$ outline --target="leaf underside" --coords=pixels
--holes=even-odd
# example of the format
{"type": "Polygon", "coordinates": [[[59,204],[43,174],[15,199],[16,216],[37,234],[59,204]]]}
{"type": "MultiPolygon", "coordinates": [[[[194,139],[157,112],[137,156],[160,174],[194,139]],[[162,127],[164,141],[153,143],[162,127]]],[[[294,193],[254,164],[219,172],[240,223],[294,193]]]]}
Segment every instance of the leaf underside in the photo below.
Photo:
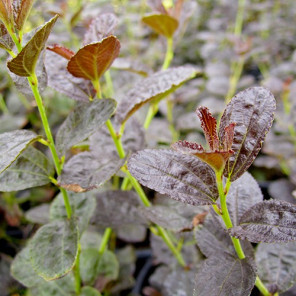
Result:
{"type": "Polygon", "coordinates": [[[80,49],[70,60],[67,67],[68,71],[74,76],[86,79],[93,81],[97,81],[108,69],[119,54],[120,48],[120,43],[118,39],[114,36],[109,36],[104,39],[100,42],[89,44],[80,49]]]}
{"type": "Polygon", "coordinates": [[[17,130],[13,131],[0,134],[0,174],[11,165],[17,158],[21,153],[24,150],[28,147],[28,145],[35,141],[40,137],[33,132],[28,130],[17,130]]]}
{"type": "Polygon", "coordinates": [[[20,0],[22,1],[16,0],[18,1],[13,1],[14,19],[15,24],[17,29],[21,31],[29,14],[31,9],[34,2],[34,0],[20,0]]]}
{"type": "Polygon", "coordinates": [[[124,165],[125,159],[120,159],[116,157],[109,158],[108,156],[102,155],[98,158],[93,152],[82,152],[77,155],[73,156],[64,166],[62,173],[59,177],[58,180],[60,186],[68,190],[76,192],[82,192],[92,190],[101,186],[106,182],[124,165]]]}
{"type": "Polygon", "coordinates": [[[28,77],[34,73],[37,62],[40,54],[44,48],[45,44],[54,25],[58,17],[58,14],[49,21],[39,30],[35,34],[32,38],[21,51],[18,55],[7,63],[7,65],[10,71],[19,76],[23,76],[28,77]]]}
{"type": "Polygon", "coordinates": [[[257,203],[243,214],[239,222],[239,225],[231,229],[230,230],[231,235],[241,239],[246,239],[254,243],[263,242],[270,243],[296,241],[296,206],[287,202],[272,200],[257,203]]]}
{"type": "Polygon", "coordinates": [[[171,198],[193,205],[197,205],[214,204],[219,197],[214,171],[207,165],[193,156],[185,155],[169,150],[147,149],[133,154],[128,163],[128,168],[131,173],[141,184],[157,191],[163,194],[168,194],[171,198]]]}
{"type": "Polygon", "coordinates": [[[233,143],[231,149],[235,152],[229,159],[224,170],[224,176],[226,177],[230,176],[230,180],[233,181],[240,177],[250,166],[259,152],[266,135],[270,128],[273,120],[276,104],[274,96],[272,95],[270,91],[262,87],[252,87],[238,93],[227,106],[220,121],[219,134],[219,139],[224,139],[226,130],[224,129],[232,123],[235,123],[234,136],[233,143]]]}
{"type": "Polygon", "coordinates": [[[78,252],[78,230],[77,225],[73,218],[69,220],[61,220],[52,222],[41,227],[36,233],[29,244],[30,250],[30,257],[32,266],[36,273],[47,281],[59,278],[65,275],[71,271],[75,263],[78,252]]]}
{"type": "Polygon", "coordinates": [[[198,72],[197,68],[192,67],[188,67],[182,66],[169,69],[155,73],[136,84],[120,101],[117,110],[116,115],[116,119],[118,123],[122,124],[136,111],[143,105],[149,102],[153,101],[157,101],[162,99],[166,96],[174,91],[184,83],[188,80],[193,78],[198,72]]]}
{"type": "Polygon", "coordinates": [[[96,100],[96,101],[84,104],[84,103],[79,104],[68,116],[64,122],[60,127],[56,136],[56,142],[57,150],[60,155],[64,155],[72,146],[81,142],[87,138],[101,127],[111,116],[115,110],[116,106],[116,101],[112,99],[103,99],[101,100],[96,100]]]}

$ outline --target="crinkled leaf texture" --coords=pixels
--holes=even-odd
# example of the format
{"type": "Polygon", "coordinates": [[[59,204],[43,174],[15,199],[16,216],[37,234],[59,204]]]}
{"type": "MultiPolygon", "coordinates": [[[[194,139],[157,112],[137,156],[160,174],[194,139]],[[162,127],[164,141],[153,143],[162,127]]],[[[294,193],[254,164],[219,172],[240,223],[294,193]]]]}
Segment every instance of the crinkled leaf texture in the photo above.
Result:
{"type": "Polygon", "coordinates": [[[128,163],[128,168],[131,173],[141,184],[159,192],[168,195],[172,198],[192,205],[197,205],[214,204],[219,196],[214,172],[209,166],[193,156],[185,155],[169,150],[146,149],[133,154],[128,163]]]}
{"type": "Polygon", "coordinates": [[[272,244],[261,243],[258,247],[256,253],[256,261],[258,268],[258,275],[263,282],[267,287],[269,291],[273,293],[277,292],[282,293],[286,291],[295,284],[296,280],[296,242],[290,242],[289,243],[283,244],[276,243],[272,244]]]}
{"type": "Polygon", "coordinates": [[[143,16],[142,21],[156,32],[159,34],[164,36],[168,38],[172,38],[174,34],[174,33],[177,29],[179,24],[178,20],[171,16],[166,14],[152,14],[154,15],[143,16]]]}
{"type": "Polygon", "coordinates": [[[179,87],[185,82],[190,79],[196,76],[199,71],[195,68],[191,66],[182,66],[180,67],[172,68],[162,71],[155,73],[139,82],[120,100],[117,110],[116,115],[116,119],[118,123],[124,123],[133,113],[139,109],[142,105],[152,101],[156,101],[160,100],[177,89],[179,87]]]}
{"type": "Polygon", "coordinates": [[[270,128],[273,121],[276,104],[274,96],[272,95],[270,91],[262,87],[252,87],[238,93],[227,106],[220,121],[219,134],[219,139],[224,139],[225,135],[225,128],[231,123],[235,123],[234,136],[233,143],[231,149],[235,152],[229,159],[224,170],[224,176],[226,177],[230,176],[231,181],[233,181],[240,177],[249,167],[253,162],[260,150],[266,135],[270,128]]]}
{"type": "Polygon", "coordinates": [[[66,67],[67,67],[68,60],[57,54],[51,51],[46,51],[45,61],[45,65],[48,77],[48,85],[52,88],[61,93],[74,100],[78,101],[89,102],[89,99],[93,97],[95,93],[91,82],[82,78],[75,77],[68,72],[66,67]]]}
{"type": "Polygon", "coordinates": [[[230,230],[231,235],[241,239],[246,239],[254,243],[263,242],[268,243],[296,241],[296,206],[287,202],[272,200],[257,203],[243,214],[239,221],[239,225],[231,229],[230,230]]]}
{"type": "Polygon", "coordinates": [[[37,274],[46,280],[53,280],[63,276],[70,272],[74,266],[78,252],[78,229],[77,224],[74,219],[60,220],[52,222],[41,227],[36,233],[29,244],[30,252],[30,257],[33,268],[37,274]]]}
{"type": "Polygon", "coordinates": [[[205,260],[196,276],[196,281],[193,296],[249,296],[255,284],[256,275],[253,264],[248,259],[240,259],[225,253],[223,255],[219,254],[218,256],[212,256],[205,260]]]}
{"type": "Polygon", "coordinates": [[[101,14],[92,20],[84,36],[84,43],[85,45],[93,42],[100,41],[104,38],[114,34],[115,29],[118,23],[118,19],[115,14],[111,13],[103,13],[105,14],[101,14]]]}
{"type": "MultiPolygon", "coordinates": [[[[89,223],[90,219],[94,212],[96,207],[96,202],[94,197],[92,193],[88,192],[89,193],[81,193],[79,194],[70,192],[69,195],[69,200],[72,210],[72,216],[76,218],[78,226],[79,232],[80,237],[86,229],[89,223]]],[[[61,192],[57,196],[51,204],[50,209],[49,215],[51,221],[67,219],[67,213],[65,208],[63,196],[61,192]]]]}
{"type": "Polygon", "coordinates": [[[70,113],[64,122],[59,129],[56,138],[56,144],[59,155],[64,155],[67,151],[72,146],[81,142],[99,129],[111,116],[115,110],[116,106],[116,101],[112,99],[103,99],[101,100],[96,100],[96,101],[84,104],[85,103],[78,104],[74,110],[70,113]]]}
{"type": "Polygon", "coordinates": [[[27,189],[28,188],[40,186],[50,183],[50,179],[54,174],[55,170],[53,165],[51,161],[42,153],[36,149],[29,146],[16,160],[12,165],[1,174],[0,183],[0,191],[7,192],[27,189]]]}
{"type": "Polygon", "coordinates": [[[23,76],[27,77],[33,74],[40,54],[43,49],[51,31],[59,15],[56,15],[39,30],[35,34],[32,38],[21,51],[18,55],[7,63],[7,65],[10,71],[19,76],[23,76]]]}
{"type": "Polygon", "coordinates": [[[8,132],[0,134],[0,174],[11,165],[17,158],[21,153],[21,152],[27,148],[29,144],[41,138],[33,132],[28,130],[16,130],[14,131],[8,132]]]}
{"type": "Polygon", "coordinates": [[[252,177],[253,176],[246,171],[241,177],[232,183],[229,191],[227,195],[227,205],[231,220],[234,226],[238,225],[240,219],[245,212],[254,205],[263,201],[263,196],[260,188],[256,180],[252,177]]]}
{"type": "Polygon", "coordinates": [[[99,187],[109,180],[123,165],[126,159],[120,159],[117,157],[109,157],[109,155],[100,154],[100,157],[91,152],[86,151],[74,156],[64,165],[62,173],[58,179],[59,185],[63,187],[68,190],[76,192],[82,192],[91,190],[99,187]]]}
{"type": "Polygon", "coordinates": [[[105,72],[111,65],[118,55],[120,50],[120,42],[116,37],[111,35],[111,36],[105,38],[101,41],[96,43],[92,43],[87,45],[82,48],[72,57],[68,63],[67,69],[73,76],[87,79],[93,81],[97,81],[105,72]]]}
{"type": "Polygon", "coordinates": [[[34,0],[14,0],[13,2],[14,20],[16,27],[18,30],[22,30],[22,29],[29,14],[31,9],[34,2],[34,0]]]}

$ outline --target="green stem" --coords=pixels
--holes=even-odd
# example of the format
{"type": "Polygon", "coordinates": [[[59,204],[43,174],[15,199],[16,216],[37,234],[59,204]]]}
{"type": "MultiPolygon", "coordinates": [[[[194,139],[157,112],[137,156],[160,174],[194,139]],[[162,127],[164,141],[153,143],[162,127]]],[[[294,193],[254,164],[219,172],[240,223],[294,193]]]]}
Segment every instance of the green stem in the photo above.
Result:
{"type": "Polygon", "coordinates": [[[246,1],[244,0],[239,0],[238,3],[238,10],[237,12],[235,26],[234,33],[236,36],[240,36],[242,31],[243,21],[244,12],[245,4],[246,1]]]}
{"type": "Polygon", "coordinates": [[[181,266],[184,267],[186,266],[186,264],[184,260],[180,251],[175,247],[168,234],[163,228],[157,225],[158,226],[156,226],[160,236],[161,236],[164,241],[174,255],[181,266]]]}
{"type": "Polygon", "coordinates": [[[167,48],[164,62],[162,66],[162,70],[164,70],[168,68],[172,60],[174,55],[173,48],[173,37],[169,38],[167,38],[167,48]]]}
{"type": "Polygon", "coordinates": [[[152,104],[154,103],[150,104],[147,115],[146,114],[146,118],[144,124],[144,128],[147,130],[150,125],[151,122],[158,110],[158,103],[156,104],[152,104]]]}
{"type": "Polygon", "coordinates": [[[22,46],[20,42],[18,37],[16,35],[14,31],[14,30],[11,25],[7,24],[5,24],[7,31],[11,37],[17,48],[17,49],[19,53],[22,49],[22,46]]]}
{"type": "Polygon", "coordinates": [[[74,267],[74,271],[75,287],[75,291],[77,295],[80,295],[81,287],[80,267],[80,260],[81,246],[79,242],[78,247],[78,252],[76,260],[76,263],[74,267]]]}
{"type": "Polygon", "coordinates": [[[99,79],[95,80],[93,80],[92,83],[96,92],[96,95],[98,99],[101,99],[102,97],[101,89],[99,79]]]}
{"type": "Polygon", "coordinates": [[[7,107],[3,97],[1,93],[0,95],[0,109],[1,109],[3,113],[8,114],[9,114],[9,111],[7,107]]]}
{"type": "Polygon", "coordinates": [[[114,95],[114,91],[113,84],[110,72],[110,70],[109,70],[105,72],[104,76],[106,83],[108,91],[108,97],[112,98],[114,95]]]}
{"type": "MultiPolygon", "coordinates": [[[[226,197],[223,186],[223,174],[219,172],[216,172],[216,178],[220,199],[222,213],[221,216],[227,229],[232,228],[233,226],[229,213],[226,201],[226,197]]],[[[235,238],[231,236],[231,239],[233,243],[236,252],[239,258],[240,259],[244,259],[245,255],[240,243],[239,239],[235,238]]]]}
{"type": "Polygon", "coordinates": [[[99,254],[102,255],[106,249],[110,238],[112,233],[112,229],[109,227],[107,228],[106,228],[100,245],[99,250],[99,254]]]}
{"type": "Polygon", "coordinates": [[[258,276],[257,275],[255,284],[258,289],[262,295],[266,296],[270,296],[272,295],[265,286],[258,276]]]}
{"type": "MultiPolygon", "coordinates": [[[[38,81],[37,77],[35,73],[33,73],[28,79],[31,88],[36,101],[42,122],[48,142],[48,145],[51,151],[56,170],[57,174],[60,175],[62,169],[58,155],[55,146],[53,138],[48,121],[42,99],[38,87],[38,81]]],[[[67,193],[62,187],[61,190],[63,196],[68,218],[71,218],[72,212],[72,211],[67,193]]]]}

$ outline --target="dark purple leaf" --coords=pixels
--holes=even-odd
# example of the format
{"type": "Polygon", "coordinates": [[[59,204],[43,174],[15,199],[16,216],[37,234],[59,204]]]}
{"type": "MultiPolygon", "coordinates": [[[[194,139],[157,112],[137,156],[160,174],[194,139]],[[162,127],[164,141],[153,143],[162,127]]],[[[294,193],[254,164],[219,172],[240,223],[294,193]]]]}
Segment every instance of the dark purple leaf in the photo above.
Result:
{"type": "Polygon", "coordinates": [[[295,255],[296,251],[296,242],[288,242],[290,243],[282,244],[277,243],[275,244],[269,244],[261,243],[258,247],[256,253],[256,261],[258,268],[258,275],[263,282],[272,293],[279,292],[280,294],[286,291],[295,284],[296,280],[296,259],[295,255]]]}
{"type": "Polygon", "coordinates": [[[66,68],[68,61],[64,58],[57,54],[51,51],[47,51],[45,59],[45,65],[48,77],[48,85],[57,91],[65,95],[74,100],[79,101],[89,102],[90,99],[92,99],[95,93],[91,82],[84,79],[75,77],[68,72],[66,68]]]}
{"type": "Polygon", "coordinates": [[[116,118],[119,123],[123,123],[137,110],[143,105],[149,102],[154,101],[158,101],[162,99],[166,96],[174,91],[179,87],[185,82],[190,79],[191,79],[197,74],[197,70],[193,67],[187,67],[183,66],[181,67],[171,68],[167,70],[155,73],[148,77],[137,83],[135,87],[130,90],[120,101],[117,109],[116,118]]]}
{"type": "Polygon", "coordinates": [[[101,14],[92,20],[86,33],[85,32],[84,41],[84,45],[94,42],[101,41],[102,39],[114,34],[115,29],[118,23],[118,20],[116,16],[112,13],[104,13],[106,14],[101,14]]]}
{"type": "MultiPolygon", "coordinates": [[[[195,237],[197,245],[205,256],[208,257],[214,256],[221,257],[225,255],[223,254],[228,254],[234,257],[237,257],[232,241],[224,226],[222,221],[220,221],[214,217],[209,213],[202,224],[195,228],[195,237]]],[[[254,253],[252,245],[246,241],[242,241],[242,247],[245,253],[248,258],[254,258],[254,253]]]]}
{"type": "Polygon", "coordinates": [[[262,87],[253,87],[240,92],[235,96],[227,106],[221,119],[219,131],[219,138],[223,139],[225,135],[225,129],[231,122],[236,124],[234,131],[234,140],[231,149],[235,152],[229,159],[225,167],[224,173],[225,177],[231,176],[231,182],[238,178],[247,170],[254,160],[260,150],[266,134],[270,128],[274,117],[275,107],[275,100],[272,94],[266,89],[262,87]]]}
{"type": "Polygon", "coordinates": [[[196,276],[196,281],[193,296],[249,296],[254,286],[256,277],[255,268],[252,263],[245,259],[241,260],[226,253],[222,256],[212,256],[205,260],[196,276]]]}
{"type": "Polygon", "coordinates": [[[236,226],[239,224],[239,221],[243,214],[250,208],[256,204],[263,201],[263,196],[260,188],[258,184],[254,178],[250,174],[246,172],[237,180],[232,183],[229,192],[227,196],[227,204],[229,212],[233,225],[236,226]]]}
{"type": "Polygon", "coordinates": [[[99,129],[111,116],[115,110],[116,106],[116,101],[112,99],[103,99],[102,100],[98,100],[86,104],[84,103],[79,104],[68,116],[64,122],[60,127],[56,136],[56,144],[59,155],[64,155],[68,149],[72,147],[72,146],[81,142],[99,129]]]}
{"type": "Polygon", "coordinates": [[[62,173],[59,177],[58,181],[60,186],[68,190],[76,192],[82,192],[92,190],[101,186],[106,182],[124,165],[125,159],[120,159],[115,157],[109,158],[108,155],[102,155],[99,157],[90,152],[83,152],[79,154],[72,157],[64,166],[62,173]]]}
{"type": "Polygon", "coordinates": [[[167,194],[172,198],[192,205],[213,204],[215,203],[219,196],[214,172],[209,166],[196,158],[196,157],[182,154],[168,150],[159,150],[147,149],[136,153],[131,157],[128,163],[128,167],[131,173],[141,184],[157,191],[163,194],[167,194]]]}
{"type": "Polygon", "coordinates": [[[239,225],[230,230],[232,236],[242,239],[247,239],[252,242],[264,242],[268,243],[296,241],[296,206],[287,202],[272,200],[271,200],[258,203],[245,212],[242,216],[239,222],[239,225]]]}

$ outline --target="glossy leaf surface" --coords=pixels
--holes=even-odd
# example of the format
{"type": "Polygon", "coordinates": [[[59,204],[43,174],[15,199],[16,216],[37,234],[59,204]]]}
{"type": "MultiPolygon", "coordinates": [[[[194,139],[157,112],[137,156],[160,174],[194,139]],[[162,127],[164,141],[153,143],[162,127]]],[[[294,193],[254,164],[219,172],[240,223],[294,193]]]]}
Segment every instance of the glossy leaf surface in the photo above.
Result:
{"type": "Polygon", "coordinates": [[[226,253],[222,256],[212,256],[205,260],[196,276],[196,281],[193,296],[249,296],[255,284],[256,274],[253,265],[245,259],[241,260],[226,253]]]}
{"type": "Polygon", "coordinates": [[[73,267],[74,266],[78,251],[78,230],[76,222],[72,219],[70,220],[61,220],[52,222],[41,227],[36,233],[30,242],[29,246],[30,248],[30,257],[33,268],[37,274],[47,280],[52,280],[63,276],[70,272],[73,267]]]}
{"type": "Polygon", "coordinates": [[[118,56],[120,49],[120,43],[117,38],[113,36],[109,36],[100,42],[89,44],[80,49],[70,60],[67,67],[68,71],[74,76],[86,79],[93,81],[97,81],[111,65],[116,57],[118,56]]]}
{"type": "Polygon", "coordinates": [[[137,83],[120,101],[117,110],[116,116],[118,122],[121,123],[125,122],[131,115],[143,105],[154,100],[156,101],[160,100],[177,89],[179,87],[188,80],[193,78],[198,72],[197,68],[191,67],[180,66],[182,67],[171,68],[164,71],[157,72],[137,83]]]}
{"type": "Polygon", "coordinates": [[[286,291],[293,286],[296,281],[296,260],[295,256],[296,250],[296,242],[290,242],[285,244],[269,244],[261,243],[258,247],[256,253],[256,261],[258,268],[258,274],[260,278],[272,293],[279,292],[280,294],[286,291]]]}
{"type": "Polygon", "coordinates": [[[50,183],[50,178],[54,175],[55,171],[54,167],[51,161],[42,153],[38,150],[34,148],[29,146],[16,160],[16,161],[1,174],[0,183],[0,191],[7,192],[13,191],[22,190],[33,187],[40,186],[50,183]]]}
{"type": "Polygon", "coordinates": [[[168,38],[172,38],[179,25],[178,20],[173,17],[166,14],[154,14],[152,15],[146,16],[142,18],[142,21],[156,32],[159,34],[164,36],[168,38]]]}
{"type": "Polygon", "coordinates": [[[256,204],[263,201],[263,196],[260,188],[256,180],[247,172],[246,172],[237,180],[232,183],[229,191],[227,197],[227,203],[228,209],[232,222],[234,226],[238,225],[241,217],[247,210],[256,204]]]}
{"type": "Polygon", "coordinates": [[[44,284],[45,280],[41,277],[37,275],[37,273],[33,270],[32,265],[30,259],[30,250],[28,246],[27,246],[20,251],[14,259],[11,266],[11,273],[13,277],[27,287],[32,287],[44,284]]]}
{"type": "Polygon", "coordinates": [[[28,77],[34,73],[39,56],[43,49],[51,31],[58,17],[57,14],[39,30],[35,34],[32,38],[21,51],[18,55],[7,63],[7,65],[10,71],[19,76],[24,76],[28,77]]]}
{"type": "Polygon", "coordinates": [[[257,203],[243,214],[239,222],[239,225],[231,229],[230,231],[232,235],[241,239],[247,239],[252,242],[264,242],[268,243],[296,241],[296,206],[286,202],[271,200],[257,203]]]}
{"type": "MultiPolygon", "coordinates": [[[[96,204],[94,197],[91,193],[80,193],[82,194],[69,193],[69,200],[72,210],[72,215],[76,218],[78,225],[79,233],[80,237],[87,227],[90,219],[94,212],[96,204]]],[[[50,220],[54,221],[55,220],[63,220],[67,219],[67,215],[62,194],[60,193],[54,200],[51,204],[50,211],[50,220]]]]}
{"type": "Polygon", "coordinates": [[[227,106],[220,121],[219,136],[220,139],[225,138],[225,128],[231,123],[235,123],[234,136],[233,143],[231,149],[235,152],[229,159],[225,167],[224,174],[225,177],[231,176],[231,181],[233,181],[240,177],[249,167],[252,163],[260,150],[265,137],[271,126],[274,116],[276,102],[274,96],[266,89],[262,87],[253,87],[240,92],[235,96],[227,106]]]}
{"type": "Polygon", "coordinates": [[[13,131],[0,134],[0,173],[9,167],[16,159],[20,155],[22,151],[26,149],[29,144],[35,141],[40,137],[33,132],[28,130],[17,130],[13,131]]]}
{"type": "Polygon", "coordinates": [[[13,2],[14,20],[16,27],[18,30],[22,30],[22,29],[31,10],[34,0],[19,0],[15,1],[15,0],[13,2]]]}
{"type": "Polygon", "coordinates": [[[115,14],[111,13],[103,13],[105,14],[101,14],[92,20],[84,36],[84,44],[88,44],[94,42],[101,41],[102,39],[114,34],[115,29],[118,23],[118,20],[115,14]]]}
{"type": "Polygon", "coordinates": [[[89,99],[93,97],[95,93],[91,82],[84,79],[75,77],[67,71],[67,60],[61,56],[51,51],[47,51],[45,59],[45,65],[48,77],[48,85],[57,91],[61,93],[74,100],[78,101],[89,102],[89,99]]]}
{"type": "Polygon", "coordinates": [[[171,198],[193,205],[214,204],[218,197],[218,190],[216,184],[214,171],[206,164],[192,156],[185,155],[169,150],[159,150],[148,149],[135,153],[128,162],[128,168],[131,173],[141,184],[157,191],[163,194],[168,194],[171,198]]]}
{"type": "Polygon", "coordinates": [[[56,136],[56,144],[59,155],[64,155],[72,146],[81,142],[88,137],[102,126],[111,116],[115,110],[116,106],[116,101],[112,99],[104,99],[98,100],[86,104],[82,103],[77,106],[68,116],[64,122],[60,127],[56,136]]]}
{"type": "Polygon", "coordinates": [[[62,173],[59,177],[58,181],[60,186],[61,186],[68,190],[76,192],[82,192],[91,190],[99,187],[107,181],[124,165],[125,159],[121,159],[114,157],[110,158],[103,155],[97,157],[94,153],[88,152],[82,152],[77,155],[73,156],[64,166],[62,173]]]}

